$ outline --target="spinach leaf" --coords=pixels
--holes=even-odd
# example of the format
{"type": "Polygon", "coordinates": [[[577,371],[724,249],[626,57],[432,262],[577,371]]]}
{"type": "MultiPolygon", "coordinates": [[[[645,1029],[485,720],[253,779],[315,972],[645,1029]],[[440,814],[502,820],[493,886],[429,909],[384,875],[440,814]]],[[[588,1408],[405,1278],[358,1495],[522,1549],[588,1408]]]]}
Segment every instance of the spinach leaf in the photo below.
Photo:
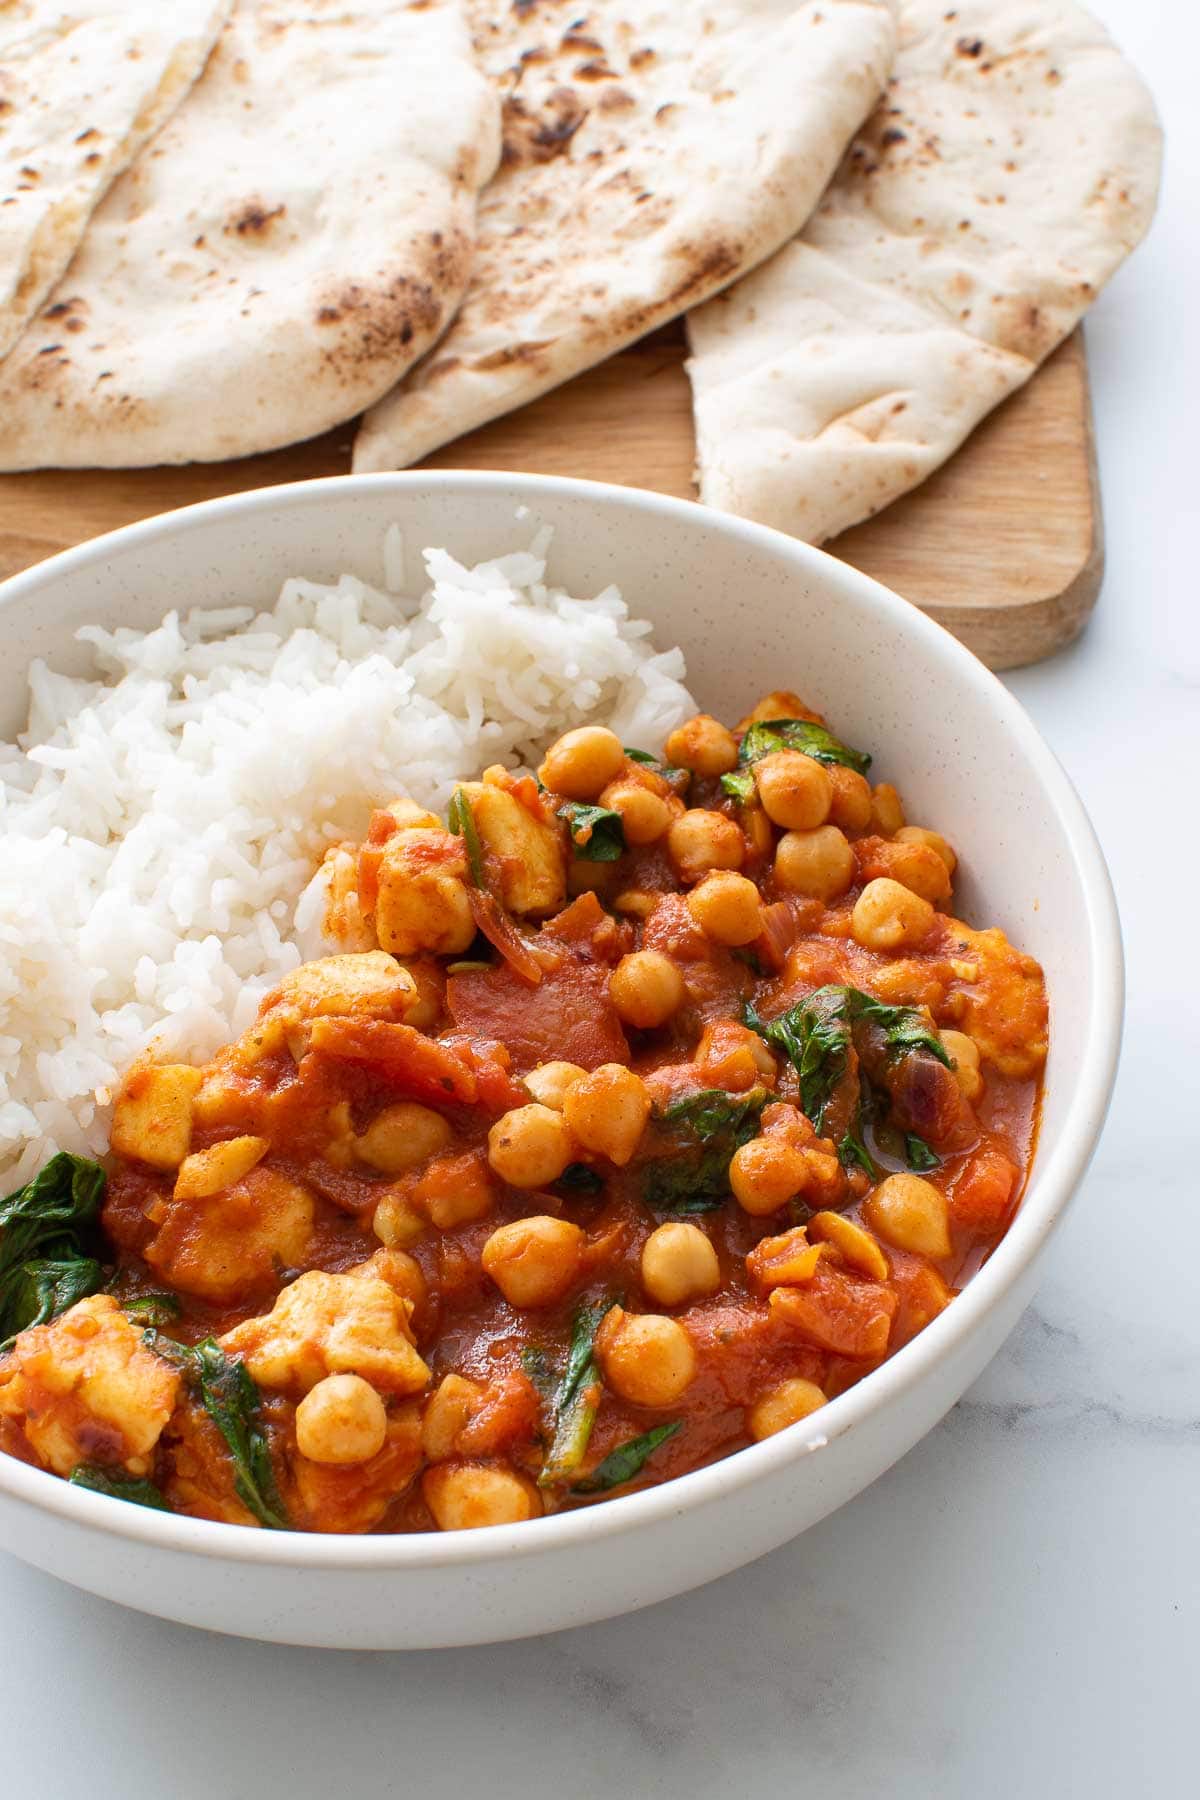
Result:
{"type": "Polygon", "coordinates": [[[952,1068],[952,1062],[935,1030],[918,1010],[908,1007],[888,1005],[854,989],[847,989],[852,1018],[873,1024],[883,1030],[890,1057],[896,1058],[921,1050],[933,1056],[947,1068],[952,1068]]]}
{"type": "Polygon", "coordinates": [[[782,719],[756,722],[747,729],[739,747],[739,769],[720,778],[724,791],[745,804],[752,796],[754,788],[752,765],[765,756],[783,749],[794,749],[826,764],[840,764],[865,775],[871,764],[872,756],[845,745],[821,725],[805,720],[782,719]]]}
{"type": "MultiPolygon", "coordinates": [[[[917,1009],[887,1004],[849,986],[825,985],[772,1021],[764,1022],[748,1002],[743,1009],[744,1022],[787,1056],[799,1074],[802,1109],[819,1133],[824,1130],[825,1108],[846,1070],[854,1025],[867,1023],[882,1031],[889,1059],[897,1059],[919,1051],[930,1054],[949,1068],[950,1060],[933,1028],[917,1009]]],[[[836,1150],[844,1167],[856,1164],[874,1180],[880,1172],[865,1142],[865,1128],[876,1100],[869,1082],[863,1081],[854,1125],[843,1136],[836,1150]]],[[[939,1160],[922,1140],[911,1134],[905,1141],[910,1168],[936,1168],[939,1160]]]]}
{"type": "Polygon", "coordinates": [[[72,1485],[156,1510],[169,1512],[173,1510],[157,1486],[149,1480],[130,1477],[95,1465],[79,1464],[71,1473],[68,1479],[72,1485]]]}
{"type": "MultiPolygon", "coordinates": [[[[32,1258],[14,1270],[6,1287],[5,1320],[11,1322],[13,1337],[19,1331],[48,1322],[84,1298],[97,1292],[103,1284],[104,1272],[99,1262],[91,1257],[32,1258]]],[[[10,1336],[0,1348],[7,1348],[14,1339],[10,1336]]]]}
{"type": "Polygon", "coordinates": [[[942,1166],[942,1160],[918,1134],[906,1132],[904,1140],[906,1159],[911,1170],[925,1172],[942,1166]]]}
{"type": "Polygon", "coordinates": [[[873,1181],[878,1178],[880,1171],[863,1139],[861,1117],[852,1129],[846,1132],[837,1147],[838,1158],[845,1169],[856,1163],[873,1181]]]}
{"type": "Polygon", "coordinates": [[[553,1409],[554,1434],[545,1464],[538,1478],[539,1487],[550,1487],[570,1478],[582,1462],[594,1425],[599,1403],[600,1377],[594,1356],[595,1339],[600,1324],[614,1302],[606,1300],[594,1306],[581,1306],[576,1313],[566,1362],[553,1409]]]}
{"type": "Polygon", "coordinates": [[[642,750],[625,746],[625,754],[630,760],[649,768],[678,792],[685,792],[691,781],[691,771],[677,766],[666,764],[649,753],[642,750]]]}
{"type": "Polygon", "coordinates": [[[742,805],[748,805],[753,801],[755,793],[755,783],[752,773],[748,770],[739,770],[721,775],[720,781],[723,791],[742,805]]]}
{"type": "Polygon", "coordinates": [[[800,1078],[802,1110],[820,1132],[825,1106],[845,1071],[854,1023],[871,1023],[882,1030],[889,1056],[900,1057],[919,1050],[931,1054],[949,1068],[950,1060],[935,1031],[917,1009],[888,1005],[855,988],[827,984],[770,1022],[764,1022],[748,1002],[743,1009],[744,1022],[789,1057],[800,1078]]]}
{"type": "Polygon", "coordinates": [[[789,1059],[799,1075],[802,1110],[820,1133],[826,1105],[846,1069],[851,1039],[847,997],[855,990],[827,984],[773,1020],[764,1022],[750,1003],[743,1005],[744,1022],[789,1059]]]}
{"type": "Polygon", "coordinates": [[[682,1428],[682,1421],[676,1420],[659,1426],[618,1446],[604,1458],[590,1474],[572,1484],[572,1493],[589,1494],[607,1491],[631,1481],[639,1474],[652,1454],[665,1442],[682,1428]]]}
{"type": "Polygon", "coordinates": [[[45,1323],[74,1302],[100,1289],[104,1274],[89,1252],[96,1246],[96,1225],[107,1178],[98,1163],[61,1151],[26,1185],[0,1201],[0,1350],[7,1349],[16,1333],[30,1325],[45,1323]]]}
{"type": "Polygon", "coordinates": [[[644,1164],[643,1197],[652,1210],[682,1216],[714,1210],[729,1200],[728,1168],[735,1151],[757,1134],[761,1113],[769,1095],[760,1087],[739,1095],[720,1090],[703,1090],[675,1101],[658,1115],[658,1123],[684,1131],[695,1141],[670,1156],[653,1159],[644,1164]]]}
{"type": "Polygon", "coordinates": [[[455,789],[448,810],[448,827],[452,834],[463,837],[471,883],[478,889],[486,886],[483,852],[470,803],[462,787],[455,789]]]}
{"type": "Polygon", "coordinates": [[[574,855],[581,860],[596,862],[616,861],[626,849],[622,816],[612,809],[565,800],[557,808],[558,816],[567,824],[572,841],[574,855]]]}
{"type": "Polygon", "coordinates": [[[561,1175],[553,1185],[556,1190],[561,1190],[568,1194],[593,1195],[603,1191],[605,1185],[603,1177],[594,1168],[583,1162],[573,1162],[566,1167],[561,1175]]]}
{"type": "Polygon", "coordinates": [[[236,1495],[263,1525],[277,1530],[290,1528],[277,1488],[267,1438],[260,1423],[260,1392],[242,1361],[228,1357],[211,1337],[190,1348],[149,1329],[143,1335],[143,1342],[184,1372],[226,1443],[234,1466],[236,1495]]]}
{"type": "Polygon", "coordinates": [[[130,1322],[147,1326],[165,1325],[179,1316],[182,1310],[182,1303],[174,1293],[162,1291],[144,1294],[126,1300],[117,1295],[118,1303],[130,1322]]]}

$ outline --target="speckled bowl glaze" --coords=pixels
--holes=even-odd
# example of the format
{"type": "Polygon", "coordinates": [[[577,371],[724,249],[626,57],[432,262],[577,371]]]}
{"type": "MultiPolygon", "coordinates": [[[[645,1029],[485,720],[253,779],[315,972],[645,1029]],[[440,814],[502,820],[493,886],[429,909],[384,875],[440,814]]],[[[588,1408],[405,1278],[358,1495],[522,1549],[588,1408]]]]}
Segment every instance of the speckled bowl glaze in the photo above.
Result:
{"type": "Polygon", "coordinates": [[[912,815],[947,833],[963,859],[956,904],[970,920],[1000,924],[1045,965],[1052,1008],[1052,1046],[1038,1154],[1026,1197],[1007,1237],[961,1298],[883,1367],[806,1421],[708,1468],[655,1489],[523,1525],[447,1535],[341,1538],[269,1533],[158,1514],[78,1489],[0,1456],[0,1524],[7,1549],[78,1586],[162,1617],[241,1635],[303,1645],[363,1648],[436,1647],[508,1639],[592,1621],[656,1602],[732,1570],[801,1532],[876,1479],[947,1412],[1000,1346],[1033,1292],[1040,1257],[1091,1157],[1107,1109],[1119,1048],[1123,984],[1119,926],[1106,866],[1078,797],[1024,712],[1000,683],[950,636],[894,594],[815,548],[697,506],[617,487],[517,475],[446,472],[350,477],[241,494],[136,525],[54,558],[0,586],[0,722],[6,737],[23,726],[25,668],[39,654],[82,672],[88,661],[72,634],[84,622],[151,626],[169,609],[271,601],[288,574],[334,580],[345,569],[379,582],[385,527],[401,524],[415,586],[421,546],[443,545],[468,562],[527,544],[537,523],[554,526],[549,576],[581,595],[615,581],[663,645],[682,644],[697,701],[719,716],[734,717],[774,686],[796,686],[848,739],[873,749],[876,773],[900,785],[912,815]]]}

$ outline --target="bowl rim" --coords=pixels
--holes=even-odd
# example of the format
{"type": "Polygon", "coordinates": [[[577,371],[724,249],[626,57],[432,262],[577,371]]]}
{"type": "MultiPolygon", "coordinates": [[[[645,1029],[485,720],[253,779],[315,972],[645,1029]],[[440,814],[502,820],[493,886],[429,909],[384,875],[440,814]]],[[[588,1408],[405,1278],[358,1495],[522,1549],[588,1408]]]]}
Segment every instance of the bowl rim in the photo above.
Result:
{"type": "Polygon", "coordinates": [[[890,1359],[805,1421],[686,1475],[608,1502],[520,1523],[461,1532],[347,1536],[273,1531],[159,1513],[77,1487],[0,1453],[0,1494],[74,1526],[100,1531],[150,1550],[305,1571],[446,1570],[569,1550],[711,1505],[839,1439],[908,1392],[980,1328],[991,1311],[1021,1279],[1057,1226],[1091,1159],[1111,1100],[1119,1055],[1124,1010],[1124,961],[1119,918],[1111,878],[1093,826],[1072,783],[1021,704],[985,665],[934,620],[883,584],[814,546],[764,526],[656,492],[567,477],[503,471],[454,469],[336,476],[246,490],[140,520],[72,547],[0,582],[0,636],[7,604],[120,552],[261,509],[301,509],[370,492],[497,491],[531,508],[565,498],[714,531],[786,559],[827,592],[840,589],[862,611],[895,617],[899,608],[914,640],[953,669],[974,702],[997,712],[1047,795],[1078,873],[1084,900],[1089,966],[1105,978],[1090,982],[1084,1055],[1071,1074],[1076,1093],[1058,1145],[1044,1160],[1036,1159],[1017,1215],[993,1254],[951,1305],[890,1359]]]}

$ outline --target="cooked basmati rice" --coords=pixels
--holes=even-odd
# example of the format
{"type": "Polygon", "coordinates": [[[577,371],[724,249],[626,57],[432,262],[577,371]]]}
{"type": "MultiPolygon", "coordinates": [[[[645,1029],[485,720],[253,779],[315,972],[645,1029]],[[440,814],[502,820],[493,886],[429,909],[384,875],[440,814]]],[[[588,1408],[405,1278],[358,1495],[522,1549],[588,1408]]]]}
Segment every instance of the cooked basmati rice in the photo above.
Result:
{"type": "Polygon", "coordinates": [[[6,847],[0,870],[0,1181],[23,1182],[59,1147],[96,1154],[107,1144],[109,1094],[124,1069],[152,1040],[164,1056],[200,1060],[251,1022],[263,993],[306,955],[319,953],[323,892],[314,874],[329,843],[363,834],[371,807],[402,791],[442,812],[456,781],[494,762],[535,764],[548,742],[571,725],[604,720],[628,743],[652,749],[692,710],[681,651],[654,652],[648,623],[633,620],[615,587],[583,601],[544,584],[547,531],[526,550],[466,569],[442,549],[423,553],[432,588],[420,599],[403,598],[404,545],[394,526],[382,546],[386,594],[348,575],[331,587],[290,579],[268,613],[247,607],[169,616],[153,631],[88,627],[78,635],[94,648],[96,680],[71,680],[36,662],[30,670],[30,724],[17,745],[0,745],[0,816],[6,847]]]}

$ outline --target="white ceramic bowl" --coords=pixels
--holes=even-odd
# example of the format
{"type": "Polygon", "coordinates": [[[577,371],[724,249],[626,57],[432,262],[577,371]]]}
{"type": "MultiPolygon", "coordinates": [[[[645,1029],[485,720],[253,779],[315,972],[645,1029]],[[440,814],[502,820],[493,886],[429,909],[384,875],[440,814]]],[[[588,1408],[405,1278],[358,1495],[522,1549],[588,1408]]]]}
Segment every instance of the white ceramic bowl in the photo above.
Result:
{"type": "Polygon", "coordinates": [[[824,553],[765,529],[647,493],[567,480],[485,473],[416,473],[336,479],[242,494],[133,526],[54,558],[0,586],[0,727],[7,738],[23,726],[24,671],[35,654],[82,671],[88,662],[71,635],[84,622],[152,624],[168,609],[271,601],[288,574],[332,580],[345,569],[379,582],[384,529],[401,524],[415,581],[417,549],[442,544],[468,562],[527,543],[536,522],[555,527],[550,577],[585,595],[614,580],[664,644],[681,643],[698,702],[719,716],[736,716],[768,689],[792,685],[828,713],[845,737],[874,751],[876,774],[899,784],[913,817],[942,829],[962,854],[957,906],[976,923],[998,923],[1044,964],[1050,993],[1052,1043],[1038,1153],[1025,1200],[1007,1237],[961,1298],[883,1367],[805,1422],[699,1472],[635,1495],[523,1525],[456,1534],[338,1538],[270,1533],[163,1515],[83,1491],[0,1455],[0,1524],[7,1549],[80,1587],[173,1620],[269,1640],[332,1647],[433,1647],[506,1639],[599,1619],[666,1598],[736,1568],[801,1532],[872,1482],[944,1415],[993,1356],[1032,1294],[1042,1251],[1089,1162],[1107,1109],[1118,1054],[1123,984],[1119,928],[1107,870],[1080,801],[1028,718],[1000,683],[946,632],[890,592],[824,553]]]}

